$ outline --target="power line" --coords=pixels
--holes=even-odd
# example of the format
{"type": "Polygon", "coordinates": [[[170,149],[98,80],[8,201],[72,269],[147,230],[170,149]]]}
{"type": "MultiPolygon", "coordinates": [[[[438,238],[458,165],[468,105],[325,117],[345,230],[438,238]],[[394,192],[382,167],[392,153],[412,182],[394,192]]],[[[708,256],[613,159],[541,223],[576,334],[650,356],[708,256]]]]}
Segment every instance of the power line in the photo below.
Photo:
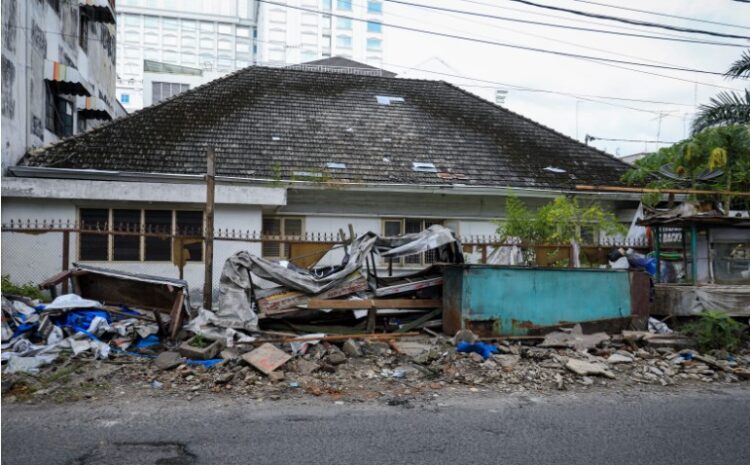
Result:
{"type": "Polygon", "coordinates": [[[430,5],[426,5],[399,0],[383,0],[392,3],[400,4],[441,11],[505,21],[536,25],[540,26],[564,29],[609,34],[614,35],[659,40],[699,44],[738,47],[745,47],[745,45],[722,42],[718,42],[684,38],[666,37],[635,33],[630,33],[601,29],[581,27],[529,20],[495,15],[430,5]]]}
{"type": "MultiPolygon", "coordinates": [[[[558,19],[568,22],[584,24],[590,24],[598,26],[603,26],[618,30],[635,31],[641,33],[645,31],[636,27],[631,27],[617,23],[613,24],[589,20],[578,17],[572,17],[541,12],[517,8],[513,8],[506,6],[501,6],[494,3],[488,3],[476,0],[461,0],[462,2],[490,7],[495,9],[499,9],[517,12],[529,15],[558,19]]],[[[652,34],[658,34],[659,37],[669,37],[687,39],[689,37],[657,31],[651,31],[652,34]]]]}
{"type": "Polygon", "coordinates": [[[690,21],[732,27],[746,29],[750,29],[750,27],[733,24],[702,19],[676,15],[633,8],[591,1],[589,0],[573,0],[573,1],[616,9],[641,13],[690,21]]]}
{"type": "Polygon", "coordinates": [[[576,15],[608,20],[641,26],[684,32],[701,34],[727,38],[750,40],[750,36],[744,36],[732,34],[728,34],[711,31],[681,27],[663,24],[637,20],[633,20],[625,18],[599,14],[542,4],[535,3],[528,0],[508,0],[511,1],[535,7],[570,13],[576,15]]]}
{"type": "MultiPolygon", "coordinates": [[[[597,62],[631,65],[670,70],[724,76],[724,73],[712,71],[643,63],[601,57],[597,57],[553,50],[549,50],[526,46],[495,41],[475,38],[460,35],[444,33],[406,26],[397,25],[381,22],[383,26],[431,35],[502,47],[522,50],[586,60],[597,62]]],[[[292,9],[344,18],[355,21],[364,22],[368,22],[367,19],[360,18],[301,7],[275,2],[268,0],[258,0],[259,2],[292,9]]]]}

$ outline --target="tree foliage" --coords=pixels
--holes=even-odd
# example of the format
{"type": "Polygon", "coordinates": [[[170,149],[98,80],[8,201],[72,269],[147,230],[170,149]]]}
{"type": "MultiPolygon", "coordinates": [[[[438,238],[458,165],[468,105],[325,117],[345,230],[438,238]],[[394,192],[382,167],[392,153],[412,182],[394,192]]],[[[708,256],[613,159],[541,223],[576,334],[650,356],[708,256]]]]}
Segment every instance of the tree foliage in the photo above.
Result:
{"type": "MultiPolygon", "coordinates": [[[[701,105],[699,112],[691,127],[694,135],[707,128],[735,124],[750,124],[750,89],[745,89],[744,93],[726,92],[721,92],[711,99],[709,104],[701,105]]],[[[745,79],[750,78],[750,51],[745,51],[738,60],[734,62],[726,72],[726,76],[733,79],[745,79]]]]}
{"type": "MultiPolygon", "coordinates": [[[[750,125],[733,125],[706,129],[691,138],[660,149],[635,162],[633,167],[623,177],[623,181],[632,185],[642,185],[655,188],[682,188],[689,187],[697,189],[714,190],[750,191],[750,125]],[[681,177],[687,179],[687,183],[661,176],[659,171],[664,165],[681,177]],[[720,176],[707,180],[698,179],[700,174],[717,170],[723,172],[720,176]]],[[[644,203],[651,203],[660,196],[644,196],[644,203]]]]}
{"type": "Polygon", "coordinates": [[[498,232],[504,242],[512,238],[518,238],[525,243],[542,244],[569,244],[573,241],[582,243],[581,228],[591,227],[596,228],[607,234],[624,234],[625,230],[612,213],[603,210],[599,205],[594,203],[587,206],[580,205],[577,199],[563,196],[558,197],[535,212],[529,210],[526,206],[518,197],[511,195],[506,199],[506,221],[499,223],[498,232]]]}

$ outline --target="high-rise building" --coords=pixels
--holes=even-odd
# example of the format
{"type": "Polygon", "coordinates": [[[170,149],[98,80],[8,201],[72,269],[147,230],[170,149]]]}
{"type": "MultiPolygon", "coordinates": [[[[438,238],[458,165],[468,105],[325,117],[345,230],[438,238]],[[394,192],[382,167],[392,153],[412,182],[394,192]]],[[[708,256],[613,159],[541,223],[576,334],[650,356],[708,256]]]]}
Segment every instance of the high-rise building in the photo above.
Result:
{"type": "Polygon", "coordinates": [[[256,56],[253,43],[256,33],[257,3],[253,0],[118,0],[117,71],[117,94],[120,101],[128,111],[143,108],[143,87],[144,59],[169,64],[203,69],[225,73],[250,65],[256,56]]]}
{"type": "Polygon", "coordinates": [[[262,62],[272,64],[294,64],[334,56],[339,56],[378,67],[382,66],[383,54],[383,28],[382,24],[383,4],[382,0],[285,0],[287,7],[271,3],[260,2],[258,29],[258,42],[259,58],[262,62]]]}
{"type": "MultiPolygon", "coordinates": [[[[334,56],[340,56],[380,67],[383,55],[383,36],[381,20],[383,5],[381,0],[281,0],[270,3],[254,0],[120,0],[118,4],[117,67],[117,97],[127,110],[136,110],[156,102],[148,96],[159,95],[162,99],[232,71],[254,64],[287,65],[334,56]],[[156,81],[144,75],[144,64],[146,60],[167,65],[176,65],[182,68],[164,68],[170,70],[191,68],[201,70],[200,76],[178,81],[156,81]],[[332,16],[332,14],[348,16],[353,19],[332,16]]],[[[191,70],[187,75],[196,76],[191,70]]]]}
{"type": "Polygon", "coordinates": [[[62,0],[2,0],[2,7],[2,165],[2,171],[15,164],[27,150],[43,146],[88,129],[126,113],[115,97],[115,0],[66,1],[62,0]]]}

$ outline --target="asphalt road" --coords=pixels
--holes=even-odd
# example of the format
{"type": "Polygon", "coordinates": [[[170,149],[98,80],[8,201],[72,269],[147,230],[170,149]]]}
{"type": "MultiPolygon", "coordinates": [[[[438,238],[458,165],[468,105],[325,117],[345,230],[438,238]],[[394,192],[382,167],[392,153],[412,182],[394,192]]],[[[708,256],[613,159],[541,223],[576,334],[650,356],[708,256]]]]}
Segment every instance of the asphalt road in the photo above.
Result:
{"type": "Polygon", "coordinates": [[[721,390],[687,391],[627,395],[590,393],[574,395],[452,398],[418,405],[349,404],[337,405],[330,401],[318,400],[303,403],[233,400],[183,401],[150,398],[44,406],[7,404],[2,406],[2,464],[124,464],[135,465],[244,464],[398,464],[609,464],[749,464],[750,451],[750,391],[747,387],[721,390]]]}

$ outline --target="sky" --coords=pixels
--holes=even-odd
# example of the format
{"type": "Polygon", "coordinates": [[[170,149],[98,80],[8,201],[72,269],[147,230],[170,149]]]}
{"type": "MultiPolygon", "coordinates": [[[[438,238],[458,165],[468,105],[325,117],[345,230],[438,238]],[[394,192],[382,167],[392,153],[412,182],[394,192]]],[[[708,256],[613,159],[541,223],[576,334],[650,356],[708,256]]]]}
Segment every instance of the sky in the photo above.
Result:
{"type": "MultiPolygon", "coordinates": [[[[740,90],[750,85],[746,80],[732,80],[716,75],[624,65],[612,66],[590,61],[424,34],[386,26],[384,30],[384,66],[403,77],[446,80],[494,102],[496,89],[507,90],[504,106],[551,128],[583,142],[587,134],[599,138],[662,141],[666,143],[593,140],[590,144],[617,156],[652,151],[688,137],[697,105],[704,104],[724,87],[740,90]],[[621,66],[697,82],[689,82],[622,69],[621,66]],[[657,101],[652,103],[605,99],[598,96],[657,101]],[[538,90],[551,91],[575,95],[561,95],[538,90]]],[[[652,35],[669,35],[698,40],[749,45],[745,48],[688,43],[609,35],[482,18],[394,3],[385,0],[384,23],[492,41],[598,57],[711,71],[723,73],[750,46],[750,41],[631,25],[601,19],[587,18],[526,5],[510,0],[403,0],[408,2],[534,21],[652,35]]],[[[531,0],[537,3],[631,19],[750,37],[750,4],[731,0],[589,0],[599,3],[741,26],[737,27],[684,20],[605,7],[578,0],[531,0]]],[[[355,5],[366,0],[354,0],[355,5]]]]}

